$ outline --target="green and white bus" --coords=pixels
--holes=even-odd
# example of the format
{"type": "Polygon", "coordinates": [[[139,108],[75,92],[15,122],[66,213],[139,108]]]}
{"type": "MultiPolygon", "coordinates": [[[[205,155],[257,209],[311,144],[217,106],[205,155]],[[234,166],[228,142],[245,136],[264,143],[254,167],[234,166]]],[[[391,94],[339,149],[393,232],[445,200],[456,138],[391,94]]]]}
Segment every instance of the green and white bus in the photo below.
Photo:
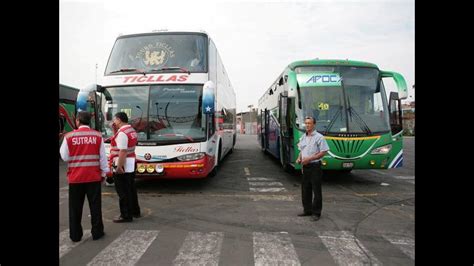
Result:
{"type": "Polygon", "coordinates": [[[263,151],[277,157],[285,169],[301,169],[301,165],[294,163],[299,154],[297,146],[300,136],[305,133],[304,117],[311,116],[317,120],[316,130],[326,137],[330,150],[322,160],[322,170],[337,170],[349,172],[353,169],[383,169],[401,167],[403,160],[403,152],[401,100],[407,98],[407,88],[405,80],[401,74],[395,72],[381,70],[374,64],[365,62],[346,60],[317,60],[297,61],[288,65],[259,100],[258,131],[258,141],[263,151]],[[386,77],[393,79],[399,92],[391,92],[388,99],[383,81],[386,77]]]}

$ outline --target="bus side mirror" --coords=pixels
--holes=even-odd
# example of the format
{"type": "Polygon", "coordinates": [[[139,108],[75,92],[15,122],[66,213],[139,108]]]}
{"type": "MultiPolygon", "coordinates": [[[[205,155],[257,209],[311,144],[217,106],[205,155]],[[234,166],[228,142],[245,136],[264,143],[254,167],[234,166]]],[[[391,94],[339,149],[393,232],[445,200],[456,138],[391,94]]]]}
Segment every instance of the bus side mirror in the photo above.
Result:
{"type": "Polygon", "coordinates": [[[103,87],[100,85],[96,85],[96,91],[102,93],[105,91],[104,87],[103,87]]]}
{"type": "Polygon", "coordinates": [[[398,92],[398,99],[402,100],[407,98],[408,96],[406,81],[402,75],[396,72],[388,71],[381,71],[381,74],[382,78],[390,77],[393,78],[397,86],[398,92]]]}
{"type": "Polygon", "coordinates": [[[403,130],[402,112],[401,105],[401,100],[398,92],[390,92],[389,103],[388,107],[389,109],[389,117],[391,129],[393,135],[397,134],[403,130]]]}
{"type": "Polygon", "coordinates": [[[401,99],[399,97],[399,93],[397,92],[390,92],[390,94],[389,99],[392,100],[397,100],[401,99]]]}
{"type": "Polygon", "coordinates": [[[215,86],[213,82],[211,81],[207,81],[203,86],[203,92],[202,103],[203,113],[206,114],[213,114],[215,111],[215,86]]]}

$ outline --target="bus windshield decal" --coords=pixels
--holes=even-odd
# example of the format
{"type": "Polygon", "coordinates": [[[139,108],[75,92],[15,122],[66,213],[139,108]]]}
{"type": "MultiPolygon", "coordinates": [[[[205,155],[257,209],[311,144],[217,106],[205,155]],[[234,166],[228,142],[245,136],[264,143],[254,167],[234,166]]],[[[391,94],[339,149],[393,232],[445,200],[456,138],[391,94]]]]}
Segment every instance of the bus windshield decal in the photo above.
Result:
{"type": "Polygon", "coordinates": [[[298,83],[299,81],[300,86],[341,86],[341,77],[339,73],[327,73],[323,72],[321,73],[311,73],[299,74],[298,77],[298,83]]]}
{"type": "Polygon", "coordinates": [[[151,75],[143,76],[145,75],[140,75],[138,76],[129,76],[123,77],[123,83],[125,84],[130,83],[138,83],[159,82],[169,82],[171,81],[176,82],[180,82],[187,81],[187,80],[189,76],[187,75],[151,75]]]}
{"type": "Polygon", "coordinates": [[[156,66],[163,65],[167,62],[169,58],[175,57],[175,51],[167,44],[163,42],[157,42],[154,44],[149,44],[139,50],[136,56],[136,59],[143,60],[143,63],[147,66],[156,66]]]}

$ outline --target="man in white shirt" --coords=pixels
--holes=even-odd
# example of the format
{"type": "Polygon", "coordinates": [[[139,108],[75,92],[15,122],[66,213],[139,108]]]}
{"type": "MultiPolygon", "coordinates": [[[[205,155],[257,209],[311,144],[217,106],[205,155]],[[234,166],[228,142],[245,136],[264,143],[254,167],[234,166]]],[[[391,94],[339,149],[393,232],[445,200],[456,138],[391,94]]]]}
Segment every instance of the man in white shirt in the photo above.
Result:
{"type": "Polygon", "coordinates": [[[135,184],[135,147],[138,141],[135,129],[128,124],[128,117],[126,113],[122,112],[119,112],[114,116],[113,123],[118,129],[116,133],[111,139],[111,146],[110,159],[112,160],[115,171],[114,174],[114,181],[116,190],[119,197],[120,215],[119,217],[113,220],[113,222],[120,223],[133,221],[133,218],[138,218],[141,216],[137,192],[135,184]]]}
{"type": "Polygon", "coordinates": [[[322,178],[321,159],[326,155],[329,150],[328,145],[323,135],[317,132],[315,128],[316,124],[316,118],[309,116],[305,118],[306,133],[300,138],[298,145],[300,152],[296,162],[297,163],[302,165],[302,171],[303,175],[301,187],[302,187],[302,195],[303,213],[297,215],[299,216],[311,216],[314,221],[319,220],[322,212],[322,178]]]}

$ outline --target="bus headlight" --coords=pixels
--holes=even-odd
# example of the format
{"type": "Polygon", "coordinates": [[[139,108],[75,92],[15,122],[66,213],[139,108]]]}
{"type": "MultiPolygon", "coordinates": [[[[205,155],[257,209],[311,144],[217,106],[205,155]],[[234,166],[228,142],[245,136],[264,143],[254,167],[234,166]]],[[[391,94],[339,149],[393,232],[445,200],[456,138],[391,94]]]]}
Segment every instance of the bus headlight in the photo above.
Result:
{"type": "Polygon", "coordinates": [[[137,172],[140,173],[144,173],[146,169],[145,165],[141,164],[139,164],[137,168],[137,172]]]}
{"type": "Polygon", "coordinates": [[[148,173],[153,173],[155,169],[156,168],[152,165],[147,165],[146,169],[148,173]]]}
{"type": "Polygon", "coordinates": [[[375,149],[373,150],[372,150],[371,154],[386,154],[391,150],[392,146],[393,145],[389,144],[375,149]]]}
{"type": "Polygon", "coordinates": [[[183,161],[191,161],[198,160],[204,157],[205,155],[205,153],[193,153],[195,154],[190,154],[179,156],[177,158],[178,160],[183,161]]]}

